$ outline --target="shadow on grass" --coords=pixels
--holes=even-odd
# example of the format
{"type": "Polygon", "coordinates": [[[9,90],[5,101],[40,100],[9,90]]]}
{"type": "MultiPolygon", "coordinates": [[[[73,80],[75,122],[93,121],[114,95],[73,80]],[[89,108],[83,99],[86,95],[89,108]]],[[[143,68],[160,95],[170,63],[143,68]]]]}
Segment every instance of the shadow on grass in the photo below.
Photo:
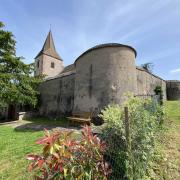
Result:
{"type": "Polygon", "coordinates": [[[51,118],[39,117],[35,117],[37,118],[30,118],[25,120],[25,121],[37,124],[41,124],[52,125],[63,126],[67,126],[69,123],[68,119],[64,117],[62,118],[53,118],[49,119],[51,118]]]}
{"type": "Polygon", "coordinates": [[[62,130],[69,129],[73,129],[77,130],[81,128],[79,127],[74,127],[70,126],[69,121],[67,118],[55,119],[49,119],[41,117],[37,117],[39,118],[35,118],[27,119],[25,122],[27,123],[19,124],[21,125],[15,127],[14,130],[18,132],[26,132],[41,131],[45,129],[50,130],[57,128],[61,129],[62,130]]]}
{"type": "Polygon", "coordinates": [[[18,126],[13,130],[18,131],[24,132],[26,131],[30,132],[31,130],[32,132],[35,131],[41,131],[45,129],[50,130],[54,128],[58,127],[60,126],[52,125],[44,124],[30,123],[26,123],[28,124],[23,124],[18,126]]]}

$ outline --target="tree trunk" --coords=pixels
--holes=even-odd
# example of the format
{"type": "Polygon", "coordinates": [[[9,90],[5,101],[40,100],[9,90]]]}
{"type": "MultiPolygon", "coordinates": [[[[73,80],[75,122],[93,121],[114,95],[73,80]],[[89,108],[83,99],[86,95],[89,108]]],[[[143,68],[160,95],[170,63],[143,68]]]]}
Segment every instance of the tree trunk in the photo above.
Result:
{"type": "Polygon", "coordinates": [[[8,121],[12,121],[17,120],[16,106],[14,105],[9,105],[8,108],[8,121]]]}

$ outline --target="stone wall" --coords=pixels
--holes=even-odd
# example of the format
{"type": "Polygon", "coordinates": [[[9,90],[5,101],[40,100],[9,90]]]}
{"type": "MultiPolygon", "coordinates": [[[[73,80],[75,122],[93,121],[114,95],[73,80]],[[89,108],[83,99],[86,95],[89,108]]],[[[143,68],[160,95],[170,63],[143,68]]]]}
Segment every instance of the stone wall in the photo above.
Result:
{"type": "Polygon", "coordinates": [[[41,74],[42,74],[43,70],[43,55],[40,55],[39,57],[35,59],[35,65],[34,63],[35,69],[34,75],[37,76],[41,74]]]}
{"type": "Polygon", "coordinates": [[[35,65],[36,69],[35,74],[36,76],[40,74],[45,74],[46,76],[46,78],[53,77],[59,74],[63,71],[64,67],[63,65],[63,61],[60,60],[50,56],[43,54],[39,56],[35,61],[35,65]],[[51,67],[51,63],[54,63],[54,68],[51,67]]]}
{"type": "MultiPolygon", "coordinates": [[[[108,44],[106,45],[97,46],[88,50],[75,60],[75,64],[65,67],[61,74],[51,79],[46,79],[40,86],[41,99],[40,114],[46,116],[58,116],[65,115],[80,111],[83,112],[99,112],[103,108],[109,104],[115,103],[118,104],[122,104],[124,93],[128,91],[132,92],[136,95],[144,96],[155,95],[154,89],[158,86],[161,86],[163,91],[163,98],[166,99],[166,81],[155,75],[146,71],[142,68],[136,67],[135,63],[136,51],[129,46],[117,44],[108,44]]],[[[179,97],[180,83],[169,83],[167,89],[173,86],[175,91],[171,90],[169,94],[175,93],[177,98],[179,97]]]]}
{"type": "Polygon", "coordinates": [[[166,81],[165,81],[159,77],[144,70],[144,69],[138,67],[136,68],[137,84],[137,95],[144,96],[154,95],[155,94],[154,90],[156,87],[157,86],[161,86],[163,91],[163,98],[166,99],[166,81]]]}
{"type": "Polygon", "coordinates": [[[74,102],[74,90],[75,74],[73,73],[66,73],[65,75],[61,75],[60,77],[52,79],[47,80],[40,85],[41,100],[40,105],[40,115],[47,116],[51,116],[51,117],[55,116],[60,116],[66,114],[70,114],[72,111],[73,106],[74,102]]]}
{"type": "Polygon", "coordinates": [[[180,98],[180,81],[170,80],[172,81],[166,81],[167,87],[167,99],[170,100],[179,100],[180,98]]]}
{"type": "Polygon", "coordinates": [[[74,107],[73,111],[75,112],[79,111],[90,112],[95,111],[113,103],[120,104],[123,102],[123,94],[128,91],[135,92],[136,86],[136,77],[135,56],[135,52],[130,48],[122,45],[118,46],[115,45],[114,47],[110,46],[98,48],[94,48],[93,50],[89,51],[78,58],[75,63],[76,67],[75,88],[75,92],[74,107]]]}

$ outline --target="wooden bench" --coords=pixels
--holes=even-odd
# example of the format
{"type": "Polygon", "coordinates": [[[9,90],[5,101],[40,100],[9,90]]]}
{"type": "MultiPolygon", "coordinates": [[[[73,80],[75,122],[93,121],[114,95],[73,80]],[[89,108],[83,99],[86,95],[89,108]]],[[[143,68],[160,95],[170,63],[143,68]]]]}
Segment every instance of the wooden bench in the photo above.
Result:
{"type": "Polygon", "coordinates": [[[76,112],[74,113],[73,113],[71,117],[67,117],[71,123],[77,123],[85,125],[90,125],[91,119],[91,113],[89,112],[76,112]]]}

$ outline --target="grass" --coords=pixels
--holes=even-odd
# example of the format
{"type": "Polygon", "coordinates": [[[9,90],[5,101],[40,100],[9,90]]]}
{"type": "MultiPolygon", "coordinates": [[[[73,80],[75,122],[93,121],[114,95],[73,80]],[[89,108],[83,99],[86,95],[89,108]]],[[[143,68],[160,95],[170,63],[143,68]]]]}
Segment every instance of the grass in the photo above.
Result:
{"type": "Polygon", "coordinates": [[[37,117],[39,118],[35,118],[27,119],[26,122],[33,123],[38,124],[36,125],[40,124],[53,125],[64,127],[67,127],[69,124],[68,119],[64,118],[58,119],[49,119],[42,117],[37,117]]]}
{"type": "MultiPolygon", "coordinates": [[[[41,146],[35,145],[34,141],[43,135],[43,131],[33,131],[29,129],[25,129],[18,132],[13,126],[9,125],[4,125],[0,127],[0,179],[5,180],[15,180],[32,179],[32,174],[27,172],[27,167],[29,162],[26,159],[27,154],[32,153],[37,153],[41,151],[41,146]]],[[[180,164],[180,101],[168,101],[165,106],[166,106],[167,116],[168,117],[164,124],[164,128],[159,134],[159,138],[157,139],[158,143],[158,151],[157,156],[154,162],[155,179],[178,179],[180,176],[180,168],[179,170],[180,164]]],[[[64,119],[62,121],[37,118],[39,119],[32,119],[27,121],[23,121],[23,123],[43,124],[50,125],[56,125],[66,127],[68,122],[64,119]]]]}
{"type": "Polygon", "coordinates": [[[164,123],[162,131],[159,132],[157,142],[157,155],[154,162],[155,175],[156,179],[165,179],[169,180],[174,179],[179,179],[180,175],[180,101],[169,101],[165,103],[166,114],[167,112],[167,117],[164,123]]]}
{"type": "Polygon", "coordinates": [[[5,125],[1,125],[0,128],[0,179],[4,180],[27,179],[31,178],[32,174],[31,174],[27,171],[27,167],[29,162],[26,159],[27,154],[32,153],[37,153],[41,151],[41,146],[35,144],[35,140],[43,136],[43,131],[41,130],[36,131],[28,128],[28,130],[25,125],[30,124],[34,126],[43,124],[48,126],[46,127],[53,126],[67,127],[68,125],[67,119],[51,119],[51,120],[43,118],[35,118],[37,119],[32,119],[20,121],[17,126],[21,126],[26,128],[23,129],[22,127],[19,131],[14,124],[5,125]]]}
{"type": "MultiPolygon", "coordinates": [[[[175,122],[176,125],[180,125],[180,100],[178,101],[168,101],[166,104],[166,111],[167,113],[168,119],[173,120],[171,121],[175,122]]],[[[180,129],[179,130],[180,132],[180,129]]]]}
{"type": "Polygon", "coordinates": [[[31,175],[27,172],[27,168],[28,162],[26,159],[26,155],[33,152],[38,152],[41,150],[41,146],[35,145],[35,140],[42,136],[44,132],[40,131],[37,132],[33,131],[24,131],[19,132],[15,131],[12,127],[6,126],[1,126],[0,129],[0,179],[5,180],[26,179],[31,175]]]}

